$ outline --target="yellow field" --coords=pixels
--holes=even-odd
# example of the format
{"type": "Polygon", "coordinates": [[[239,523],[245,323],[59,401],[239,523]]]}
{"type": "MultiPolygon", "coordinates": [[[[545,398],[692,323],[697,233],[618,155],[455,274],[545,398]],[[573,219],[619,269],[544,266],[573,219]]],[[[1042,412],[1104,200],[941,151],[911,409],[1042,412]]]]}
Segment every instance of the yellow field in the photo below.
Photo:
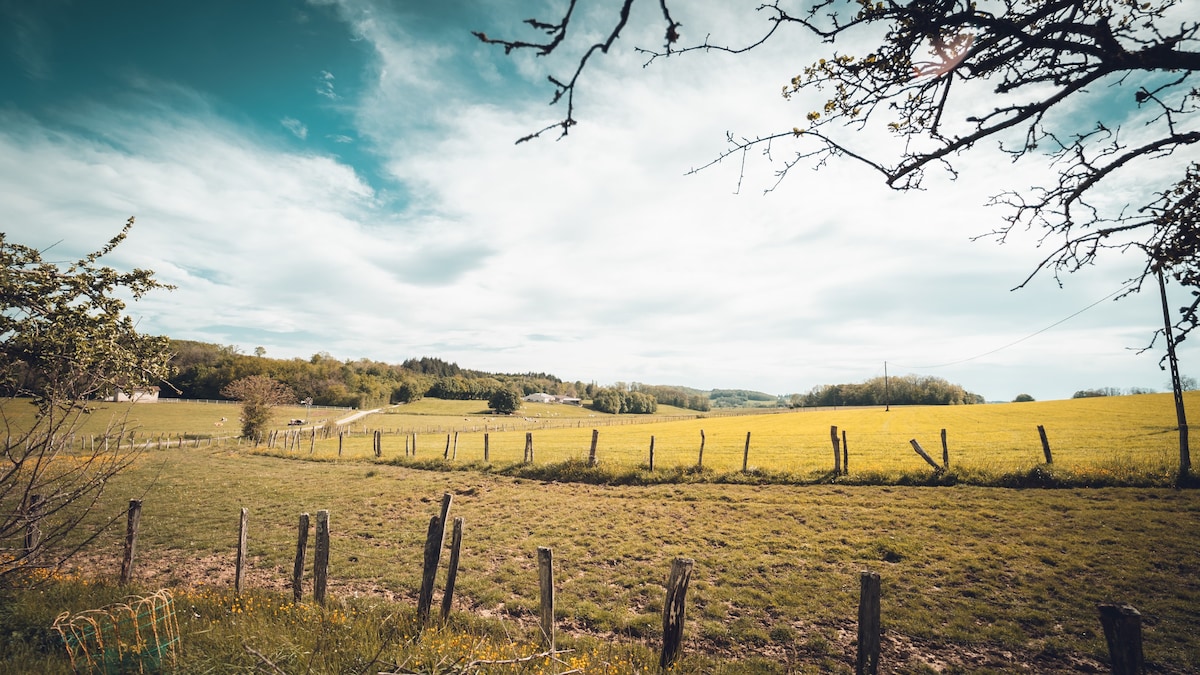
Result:
{"type": "MultiPolygon", "coordinates": [[[[809,411],[680,420],[610,426],[600,419],[563,419],[565,428],[534,428],[535,461],[539,463],[587,458],[593,427],[599,430],[597,457],[602,463],[633,466],[647,464],[651,436],[654,440],[656,468],[693,465],[697,462],[702,430],[705,437],[703,464],[717,471],[740,471],[748,432],[750,436],[749,467],[769,470],[802,472],[832,469],[833,459],[830,430],[831,424],[847,434],[850,473],[913,471],[927,466],[908,443],[914,438],[939,462],[942,455],[940,430],[947,431],[951,467],[996,472],[1029,469],[1044,462],[1037,425],[1045,426],[1057,467],[1165,469],[1177,463],[1178,447],[1173,399],[1169,393],[1056,401],[964,406],[929,406],[809,411]]],[[[496,419],[458,418],[456,432],[450,427],[432,432],[418,420],[393,413],[380,428],[416,430],[417,459],[443,456],[447,442],[457,432],[457,461],[482,461],[486,427],[491,463],[519,462],[523,459],[526,429],[498,432],[496,419]]],[[[384,435],[383,458],[403,456],[411,431],[384,435]]],[[[343,440],[345,458],[369,456],[372,440],[358,434],[343,440]]],[[[338,439],[317,442],[315,454],[326,457],[337,455],[338,439]]],[[[1200,391],[1185,395],[1189,409],[1200,403],[1200,391]]]]}

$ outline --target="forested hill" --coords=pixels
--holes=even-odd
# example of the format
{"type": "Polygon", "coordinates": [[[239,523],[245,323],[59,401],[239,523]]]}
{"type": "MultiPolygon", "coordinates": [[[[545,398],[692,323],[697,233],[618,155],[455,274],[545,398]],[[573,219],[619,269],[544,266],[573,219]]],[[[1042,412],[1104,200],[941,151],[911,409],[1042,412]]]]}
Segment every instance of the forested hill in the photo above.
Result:
{"type": "Polygon", "coordinates": [[[715,408],[831,406],[851,405],[954,404],[982,402],[982,398],[942,379],[912,376],[892,377],[886,384],[882,377],[859,384],[822,385],[805,394],[783,396],[742,389],[715,389],[708,391],[679,386],[616,383],[607,387],[581,381],[569,382],[544,372],[496,373],[467,369],[435,357],[412,358],[395,365],[367,359],[341,361],[322,351],[307,359],[278,359],[242,353],[239,348],[186,340],[172,340],[174,374],[170,381],[172,387],[162,387],[162,396],[198,399],[221,399],[221,390],[234,380],[253,375],[266,375],[285,384],[301,399],[311,397],[314,404],[365,408],[416,400],[425,396],[449,399],[488,399],[497,389],[512,389],[524,395],[539,392],[591,400],[618,392],[628,401],[652,399],[658,404],[703,411],[715,408]]]}

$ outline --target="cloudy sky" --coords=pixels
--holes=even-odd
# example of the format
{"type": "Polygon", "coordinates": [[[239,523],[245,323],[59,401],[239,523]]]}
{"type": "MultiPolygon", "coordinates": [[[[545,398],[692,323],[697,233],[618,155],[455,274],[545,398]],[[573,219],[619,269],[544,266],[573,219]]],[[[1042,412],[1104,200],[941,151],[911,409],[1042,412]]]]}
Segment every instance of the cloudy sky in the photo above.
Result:
{"type": "MultiPolygon", "coordinates": [[[[1041,257],[1036,233],[1020,233],[1004,245],[971,239],[1000,225],[1003,212],[983,205],[999,190],[1028,187],[1043,170],[1035,162],[1015,165],[985,147],[961,161],[958,181],[932,174],[923,193],[892,193],[876,176],[846,161],[815,171],[799,166],[771,193],[777,163],[752,153],[739,188],[740,162],[729,161],[689,176],[725,148],[725,133],[750,136],[793,128],[816,105],[779,96],[783,85],[828,49],[792,33],[745,57],[693,54],[657,61],[646,69],[634,48],[661,45],[656,3],[641,3],[625,36],[584,74],[575,106],[579,124],[566,139],[514,144],[515,139],[561,118],[546,76],[570,77],[571,46],[560,58],[508,57],[469,33],[536,39],[519,21],[554,18],[564,3],[488,0],[210,0],[205,2],[0,0],[0,213],[7,236],[65,261],[101,247],[131,215],[138,223],[108,265],[151,268],[176,288],[130,306],[144,332],[229,345],[283,359],[327,352],[338,358],[388,361],[429,355],[492,372],[546,371],[569,381],[636,382],[793,393],[824,384],[906,373],[944,377],[992,400],[1068,398],[1075,390],[1096,387],[1167,387],[1157,352],[1138,355],[1162,320],[1156,292],[1103,302],[1130,278],[1138,261],[1114,255],[1058,284],[1046,275],[1015,291],[1041,257]]],[[[753,2],[679,3],[683,42],[745,43],[764,29],[753,2]]],[[[615,9],[592,2],[576,20],[582,39],[596,39],[615,9]]],[[[797,149],[782,143],[771,148],[776,162],[797,149]]],[[[1200,352],[1183,350],[1184,372],[1194,363],[1200,352]]]]}

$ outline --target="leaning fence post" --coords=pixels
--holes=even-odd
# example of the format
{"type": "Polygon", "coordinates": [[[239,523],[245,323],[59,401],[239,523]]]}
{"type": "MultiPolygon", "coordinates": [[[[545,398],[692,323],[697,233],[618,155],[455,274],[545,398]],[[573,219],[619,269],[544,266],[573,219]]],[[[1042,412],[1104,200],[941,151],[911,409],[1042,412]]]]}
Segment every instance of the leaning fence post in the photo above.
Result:
{"type": "Polygon", "coordinates": [[[242,507],[240,511],[238,543],[237,548],[235,567],[235,576],[234,585],[235,595],[240,595],[244,576],[244,569],[247,552],[247,538],[248,508],[242,507]]]}
{"type": "Polygon", "coordinates": [[[540,605],[540,625],[542,633],[542,644],[552,653],[555,649],[555,624],[554,620],[555,606],[552,548],[544,547],[538,547],[537,551],[539,575],[540,605]]]}
{"type": "Polygon", "coordinates": [[[124,554],[121,567],[120,580],[120,585],[128,585],[131,579],[133,566],[133,561],[142,507],[142,500],[136,499],[130,499],[127,516],[127,529],[124,550],[124,554]]]}
{"type": "Polygon", "coordinates": [[[591,467],[596,465],[596,456],[598,440],[598,429],[592,429],[592,436],[588,460],[588,466],[591,467]]]}
{"type": "Polygon", "coordinates": [[[302,583],[309,531],[310,517],[308,513],[302,513],[299,517],[297,544],[292,579],[292,583],[294,602],[299,603],[302,599],[302,583]]]}
{"type": "Polygon", "coordinates": [[[330,551],[330,527],[328,510],[319,510],[317,513],[313,576],[314,580],[314,600],[319,604],[323,604],[325,599],[330,551]]]}
{"type": "Polygon", "coordinates": [[[448,570],[441,609],[441,620],[444,624],[448,619],[451,610],[454,590],[459,563],[460,554],[463,532],[464,519],[458,516],[454,521],[448,570]]]}
{"type": "Polygon", "coordinates": [[[1046,463],[1047,464],[1052,464],[1052,456],[1050,447],[1045,429],[1043,425],[1038,425],[1038,430],[1046,463]]]}
{"type": "Polygon", "coordinates": [[[751,432],[747,432],[744,451],[742,472],[745,473],[748,469],[748,457],[749,453],[751,436],[751,432]]]}
{"type": "Polygon", "coordinates": [[[699,449],[697,466],[701,468],[703,467],[703,455],[705,443],[706,439],[704,430],[701,429],[700,432],[701,440],[699,449]]]}
{"type": "Polygon", "coordinates": [[[666,597],[663,610],[663,643],[659,666],[665,671],[675,661],[682,647],[685,615],[686,594],[694,564],[693,559],[677,558],[673,560],[666,588],[666,597]]]}
{"type": "Polygon", "coordinates": [[[935,472],[942,473],[943,468],[935,462],[921,446],[916,439],[911,439],[910,442],[915,452],[923,458],[928,464],[934,468],[935,472]]]}
{"type": "Polygon", "coordinates": [[[877,675],[880,652],[880,576],[877,572],[863,571],[860,574],[860,600],[858,614],[858,648],[855,675],[877,675]]]}
{"type": "Polygon", "coordinates": [[[1105,603],[1097,606],[1110,656],[1112,675],[1142,675],[1144,671],[1144,661],[1142,643],[1141,616],[1137,609],[1127,604],[1117,604],[1105,603]]]}

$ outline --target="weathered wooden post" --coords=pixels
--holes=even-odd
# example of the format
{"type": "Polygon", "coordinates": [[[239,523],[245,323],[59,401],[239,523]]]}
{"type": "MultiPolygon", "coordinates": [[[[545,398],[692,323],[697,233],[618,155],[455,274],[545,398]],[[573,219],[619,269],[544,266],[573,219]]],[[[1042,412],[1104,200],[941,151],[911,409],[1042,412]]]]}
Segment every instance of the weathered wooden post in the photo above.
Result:
{"type": "Polygon", "coordinates": [[[598,440],[598,429],[593,429],[591,442],[588,459],[588,466],[593,468],[596,464],[596,456],[598,440]]]}
{"type": "Polygon", "coordinates": [[[433,515],[430,520],[424,549],[422,583],[419,593],[417,613],[419,627],[424,627],[429,621],[437,569],[440,557],[442,538],[444,528],[438,515],[433,515]]]}
{"type": "Polygon", "coordinates": [[[234,584],[235,596],[240,595],[244,577],[244,569],[247,553],[247,540],[248,508],[242,507],[240,511],[238,543],[237,547],[235,567],[235,577],[234,584]]]}
{"type": "Polygon", "coordinates": [[[310,521],[309,513],[301,513],[299,517],[297,544],[292,579],[292,585],[294,602],[299,603],[302,599],[302,582],[305,564],[310,521]]]}
{"type": "Polygon", "coordinates": [[[338,436],[338,456],[341,457],[343,453],[344,436],[344,432],[339,431],[338,436]]]}
{"type": "Polygon", "coordinates": [[[451,453],[451,459],[456,461],[458,440],[459,432],[455,431],[454,433],[452,450],[451,453]]]}
{"type": "Polygon", "coordinates": [[[703,464],[703,455],[705,443],[706,438],[704,430],[701,429],[700,432],[701,438],[700,447],[699,449],[697,466],[702,468],[703,464]]]}
{"type": "Polygon", "coordinates": [[[542,633],[542,645],[553,653],[555,649],[555,604],[552,548],[544,547],[538,547],[537,551],[539,575],[540,605],[540,625],[542,633]]]}
{"type": "Polygon", "coordinates": [[[413,432],[412,437],[412,456],[416,458],[417,452],[417,436],[415,432],[413,432]]]}
{"type": "Polygon", "coordinates": [[[426,625],[430,619],[436,575],[444,540],[444,531],[452,503],[453,497],[450,493],[443,493],[439,514],[431,519],[424,550],[422,582],[418,600],[418,620],[420,627],[426,625]]]}
{"type": "Polygon", "coordinates": [[[449,459],[450,454],[451,440],[451,434],[447,432],[446,443],[444,451],[443,459],[449,459]]]}
{"type": "Polygon", "coordinates": [[[1105,603],[1097,606],[1110,656],[1112,675],[1141,675],[1145,672],[1142,642],[1141,616],[1137,609],[1127,604],[1117,604],[1105,603]]]}
{"type": "Polygon", "coordinates": [[[880,594],[881,586],[879,573],[862,570],[860,574],[860,600],[858,614],[858,647],[856,667],[856,675],[877,675],[880,653],[880,594]]]}
{"type": "Polygon", "coordinates": [[[532,432],[526,432],[525,456],[524,461],[526,463],[532,463],[534,459],[533,436],[532,432]]]}
{"type": "Polygon", "coordinates": [[[1050,447],[1045,429],[1043,425],[1038,425],[1038,430],[1045,459],[1045,464],[1052,464],[1053,461],[1050,447]]]}
{"type": "Polygon", "coordinates": [[[649,471],[654,472],[654,450],[655,438],[652,434],[650,438],[649,455],[649,471]]]}
{"type": "Polygon", "coordinates": [[[489,433],[485,431],[484,438],[484,463],[490,462],[489,445],[489,433]]]}
{"type": "Polygon", "coordinates": [[[318,510],[316,518],[314,562],[313,580],[314,586],[313,592],[315,601],[319,604],[323,604],[325,600],[330,552],[330,526],[328,510],[318,510]]]}
{"type": "Polygon", "coordinates": [[[945,428],[941,428],[940,435],[943,453],[943,469],[948,471],[949,465],[949,456],[947,438],[947,432],[945,428]]]}
{"type": "Polygon", "coordinates": [[[751,436],[751,432],[747,432],[744,450],[742,472],[745,473],[748,469],[748,457],[749,453],[751,436]]]}
{"type": "Polygon", "coordinates": [[[135,549],[142,508],[142,500],[136,499],[130,499],[127,515],[127,529],[124,548],[124,553],[120,573],[120,585],[128,585],[132,576],[135,549]]]}
{"type": "Polygon", "coordinates": [[[40,523],[42,514],[42,498],[40,494],[30,494],[26,510],[26,522],[24,542],[25,555],[27,559],[35,556],[41,541],[40,523]]]}
{"type": "Polygon", "coordinates": [[[834,475],[841,475],[842,471],[841,464],[840,439],[838,434],[838,430],[836,426],[831,426],[830,433],[833,450],[834,464],[834,475]]]}
{"type": "Polygon", "coordinates": [[[317,438],[317,428],[313,427],[311,431],[310,442],[310,456],[315,452],[315,442],[317,438]]]}
{"type": "Polygon", "coordinates": [[[464,519],[459,517],[454,519],[451,543],[450,556],[448,564],[448,571],[441,609],[441,620],[443,624],[447,621],[451,610],[454,590],[459,563],[460,554],[463,532],[464,519]]]}
{"type": "Polygon", "coordinates": [[[930,466],[934,468],[935,472],[940,473],[943,471],[942,467],[935,462],[921,446],[916,439],[911,439],[910,443],[916,453],[924,459],[930,466]]]}
{"type": "Polygon", "coordinates": [[[694,565],[693,559],[677,558],[673,560],[666,588],[666,597],[663,610],[663,645],[660,660],[660,667],[665,671],[677,658],[682,647],[685,615],[686,595],[694,565]]]}
{"type": "Polygon", "coordinates": [[[848,474],[848,446],[847,433],[844,429],[841,431],[842,449],[842,459],[841,474],[844,475],[848,474]]]}

